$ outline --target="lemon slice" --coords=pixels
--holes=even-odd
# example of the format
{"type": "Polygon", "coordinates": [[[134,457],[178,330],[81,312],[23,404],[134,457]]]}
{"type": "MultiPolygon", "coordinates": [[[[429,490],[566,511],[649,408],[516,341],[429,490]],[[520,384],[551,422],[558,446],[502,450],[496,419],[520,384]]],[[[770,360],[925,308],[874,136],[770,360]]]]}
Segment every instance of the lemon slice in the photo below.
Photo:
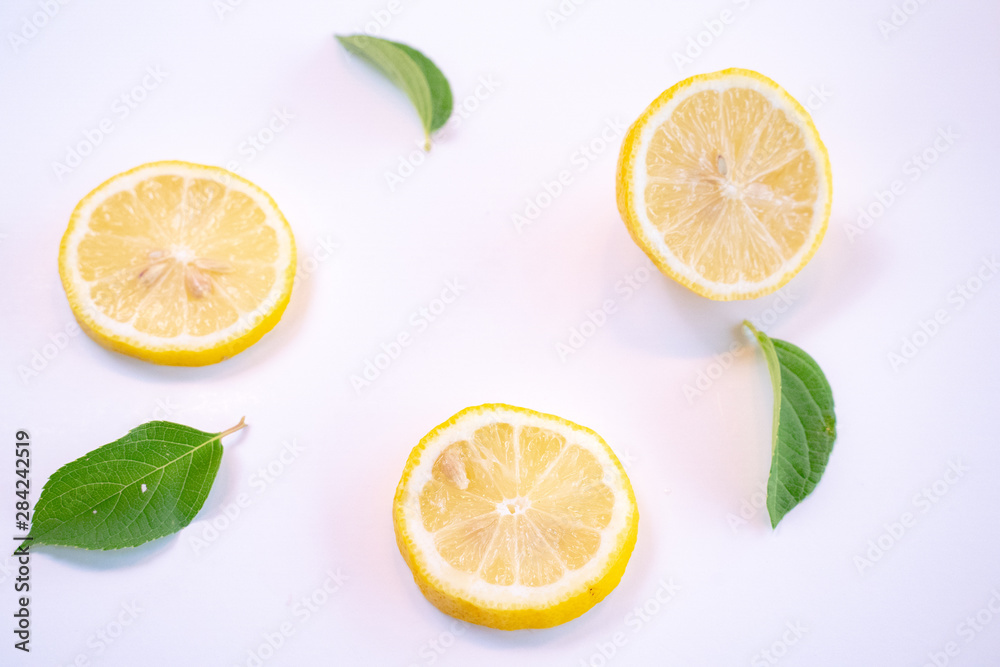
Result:
{"type": "Polygon", "coordinates": [[[108,348],[156,363],[189,366],[211,364],[235,355],[257,341],[278,322],[289,300],[296,266],[294,240],[290,227],[272,199],[256,185],[224,169],[176,161],[148,163],[114,176],[90,192],[75,208],[60,247],[59,270],[69,303],[81,327],[94,339],[108,348]]]}
{"type": "Polygon", "coordinates": [[[810,260],[824,236],[830,212],[832,189],[828,154],[807,111],[776,83],[758,73],[738,68],[687,78],[661,94],[632,125],[623,142],[617,173],[617,206],[632,237],[664,273],[701,295],[718,300],[756,298],[780,288],[810,260]]]}
{"type": "Polygon", "coordinates": [[[608,445],[595,432],[555,416],[501,404],[489,404],[465,409],[430,432],[411,452],[396,492],[393,515],[398,546],[424,595],[439,609],[459,619],[504,630],[551,627],[579,616],[606,596],[619,583],[637,538],[638,512],[632,488],[622,466],[608,445]]]}

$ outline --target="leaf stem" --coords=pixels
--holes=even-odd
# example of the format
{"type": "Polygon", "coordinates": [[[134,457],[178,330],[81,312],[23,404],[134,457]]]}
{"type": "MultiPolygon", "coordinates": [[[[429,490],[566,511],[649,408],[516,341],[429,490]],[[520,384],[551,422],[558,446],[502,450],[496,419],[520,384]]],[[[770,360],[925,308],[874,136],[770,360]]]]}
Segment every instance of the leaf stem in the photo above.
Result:
{"type": "Polygon", "coordinates": [[[758,329],[748,320],[745,319],[742,324],[750,330],[755,336],[760,333],[758,329]]]}
{"type": "Polygon", "coordinates": [[[245,416],[241,418],[240,422],[236,425],[222,432],[217,436],[219,440],[246,427],[245,416]]]}

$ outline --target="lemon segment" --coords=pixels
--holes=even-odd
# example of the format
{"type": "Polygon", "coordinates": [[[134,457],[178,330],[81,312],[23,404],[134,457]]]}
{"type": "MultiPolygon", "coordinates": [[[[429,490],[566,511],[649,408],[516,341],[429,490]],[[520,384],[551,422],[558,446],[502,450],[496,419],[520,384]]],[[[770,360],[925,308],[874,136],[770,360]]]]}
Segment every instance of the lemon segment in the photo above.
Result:
{"type": "Polygon", "coordinates": [[[174,161],[149,163],[115,176],[93,190],[75,208],[60,248],[59,270],[71,309],[84,330],[105,347],[157,363],[175,365],[205,365],[230,357],[254,343],[278,322],[289,300],[295,272],[295,243],[290,227],[272,199],[264,191],[243,178],[219,168],[174,161]]]}
{"type": "Polygon", "coordinates": [[[441,610],[460,619],[505,630],[549,627],[574,619],[605,597],[620,581],[637,536],[638,513],[632,488],[621,464],[604,441],[595,432],[554,416],[497,403],[465,409],[429,433],[411,453],[395,496],[393,517],[398,546],[424,595],[441,610]]]}
{"type": "Polygon", "coordinates": [[[755,298],[779,289],[806,264],[818,248],[827,227],[832,196],[832,186],[828,154],[807,111],[773,81],[751,70],[731,69],[685,79],[660,95],[629,129],[624,140],[618,164],[617,193],[619,211],[632,237],[663,272],[701,295],[720,300],[755,298]]]}

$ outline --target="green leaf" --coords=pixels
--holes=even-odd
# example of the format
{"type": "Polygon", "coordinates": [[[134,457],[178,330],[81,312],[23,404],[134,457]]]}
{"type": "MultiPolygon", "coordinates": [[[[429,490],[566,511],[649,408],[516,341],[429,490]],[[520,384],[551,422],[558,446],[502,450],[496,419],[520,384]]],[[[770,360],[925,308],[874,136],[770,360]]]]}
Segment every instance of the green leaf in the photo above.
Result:
{"type": "Polygon", "coordinates": [[[743,324],[751,330],[761,346],[768,366],[774,395],[774,404],[772,434],[772,459],[767,488],[767,506],[773,528],[793,508],[813,491],[825,469],[836,438],[836,421],[832,391],[824,374],[814,359],[798,347],[785,341],[770,338],[747,321],[743,324]]]}
{"type": "Polygon", "coordinates": [[[434,63],[420,52],[407,45],[363,34],[345,36],[336,35],[336,39],[349,51],[373,65],[408,96],[416,109],[423,125],[426,143],[425,148],[429,150],[431,133],[443,127],[453,111],[453,98],[450,86],[444,75],[434,63]]]}
{"type": "Polygon", "coordinates": [[[223,451],[220,439],[246,426],[242,419],[239,424],[221,433],[209,433],[166,421],[154,421],[140,425],[118,440],[98,448],[58,469],[44,485],[35,509],[27,545],[47,544],[106,550],[137,546],[154,539],[171,534],[188,525],[204,504],[218,471],[223,451]]]}

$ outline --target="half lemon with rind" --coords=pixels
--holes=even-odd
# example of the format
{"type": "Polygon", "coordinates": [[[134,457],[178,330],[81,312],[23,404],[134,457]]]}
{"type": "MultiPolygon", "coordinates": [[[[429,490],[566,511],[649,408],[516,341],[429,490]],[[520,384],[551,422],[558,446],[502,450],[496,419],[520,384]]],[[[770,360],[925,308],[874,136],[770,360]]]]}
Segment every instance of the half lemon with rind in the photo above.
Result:
{"type": "Polygon", "coordinates": [[[69,304],[81,328],[104,347],[158,364],[192,366],[212,364],[235,355],[256,342],[279,321],[290,298],[297,264],[293,231],[271,197],[250,181],[221,168],[177,161],[147,163],[104,181],[77,204],[60,247],[59,271],[69,304]]]}
{"type": "Polygon", "coordinates": [[[618,585],[637,539],[638,511],[632,487],[619,460],[601,437],[591,430],[555,416],[503,404],[488,404],[464,409],[426,435],[411,452],[394,498],[393,517],[398,547],[424,596],[443,612],[462,620],[502,630],[551,627],[579,617],[618,585]]]}
{"type": "Polygon", "coordinates": [[[752,299],[779,289],[804,267],[818,249],[827,228],[832,198],[832,181],[828,153],[808,112],[775,82],[754,71],[734,68],[684,79],[660,95],[631,126],[623,142],[618,165],[616,190],[619,211],[633,239],[665,274],[699,294],[715,300],[752,299]]]}

